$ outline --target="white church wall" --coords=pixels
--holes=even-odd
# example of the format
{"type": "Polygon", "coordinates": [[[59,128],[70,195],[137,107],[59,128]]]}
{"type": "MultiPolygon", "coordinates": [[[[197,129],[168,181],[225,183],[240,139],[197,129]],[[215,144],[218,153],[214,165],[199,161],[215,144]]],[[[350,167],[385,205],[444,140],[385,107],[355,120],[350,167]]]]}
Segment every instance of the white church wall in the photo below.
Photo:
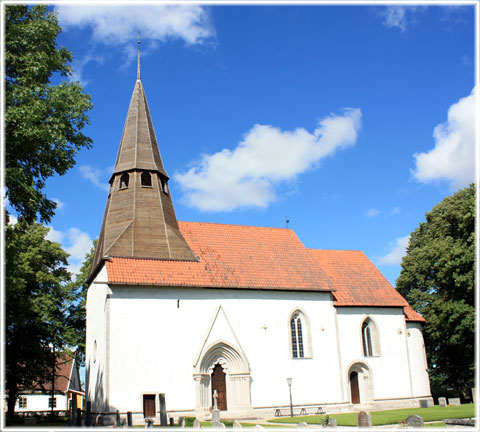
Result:
{"type": "Polygon", "coordinates": [[[430,395],[430,386],[427,367],[427,363],[421,324],[416,322],[407,322],[407,339],[408,343],[412,378],[413,392],[415,396],[422,397],[430,395]]]}
{"type": "Polygon", "coordinates": [[[368,367],[370,374],[368,378],[370,381],[371,391],[366,400],[361,400],[362,403],[377,400],[399,398],[407,398],[412,396],[410,374],[407,353],[407,348],[404,335],[405,329],[405,322],[402,308],[384,308],[345,307],[337,309],[340,342],[344,372],[343,376],[347,400],[351,401],[349,374],[350,367],[356,363],[363,363],[368,367]],[[380,356],[364,356],[362,342],[362,323],[367,316],[373,320],[377,327],[380,346],[380,356]]]}
{"type": "Polygon", "coordinates": [[[86,399],[92,402],[92,410],[97,411],[101,411],[107,408],[106,404],[107,384],[106,368],[107,354],[107,323],[108,313],[107,306],[108,304],[107,297],[110,292],[107,284],[103,283],[107,278],[106,269],[103,268],[88,289],[86,301],[87,318],[86,331],[86,399]]]}
{"type": "Polygon", "coordinates": [[[167,409],[186,410],[196,408],[196,394],[194,376],[194,364],[212,343],[223,340],[245,354],[251,369],[251,399],[253,407],[289,405],[287,377],[293,378],[292,392],[295,404],[313,404],[322,401],[338,402],[341,398],[340,379],[332,303],[328,293],[228,290],[148,288],[134,287],[127,288],[113,287],[110,301],[110,398],[112,408],[123,410],[142,410],[142,394],[166,393],[167,409]],[[312,359],[291,359],[289,329],[289,316],[298,307],[309,317],[312,346],[312,359]],[[223,312],[217,312],[221,304],[223,312]],[[207,334],[215,316],[215,322],[207,334]]]}

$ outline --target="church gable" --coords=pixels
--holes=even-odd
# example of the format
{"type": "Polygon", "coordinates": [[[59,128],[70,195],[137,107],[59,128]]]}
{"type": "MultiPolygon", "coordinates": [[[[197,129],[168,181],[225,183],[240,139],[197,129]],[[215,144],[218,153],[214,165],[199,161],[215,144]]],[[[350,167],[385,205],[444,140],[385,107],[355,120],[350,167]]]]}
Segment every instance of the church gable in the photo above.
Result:
{"type": "Polygon", "coordinates": [[[200,360],[205,357],[206,353],[212,351],[212,349],[215,345],[228,346],[233,350],[239,353],[240,357],[246,358],[237,336],[230,323],[222,306],[220,304],[216,310],[208,327],[193,366],[198,369],[200,360]]]}

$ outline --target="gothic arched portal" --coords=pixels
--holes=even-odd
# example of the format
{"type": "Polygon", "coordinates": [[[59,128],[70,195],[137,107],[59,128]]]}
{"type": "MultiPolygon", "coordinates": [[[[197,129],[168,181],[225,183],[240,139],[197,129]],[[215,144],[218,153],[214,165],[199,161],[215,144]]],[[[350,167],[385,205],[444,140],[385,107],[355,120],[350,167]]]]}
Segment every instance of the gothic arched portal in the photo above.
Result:
{"type": "Polygon", "coordinates": [[[194,377],[196,385],[196,399],[197,411],[208,412],[213,405],[213,390],[217,390],[219,397],[217,401],[219,410],[224,410],[228,408],[228,412],[245,412],[251,410],[250,384],[251,378],[249,364],[244,354],[226,342],[220,341],[210,346],[201,357],[195,369],[194,377]],[[224,389],[221,388],[223,380],[224,385],[224,389]]]}

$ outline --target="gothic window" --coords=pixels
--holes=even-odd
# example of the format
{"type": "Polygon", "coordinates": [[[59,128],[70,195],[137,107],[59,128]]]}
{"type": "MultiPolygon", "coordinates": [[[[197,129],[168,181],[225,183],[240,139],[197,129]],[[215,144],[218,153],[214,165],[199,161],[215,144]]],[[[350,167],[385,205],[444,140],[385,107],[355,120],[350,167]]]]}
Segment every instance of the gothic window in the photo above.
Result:
{"type": "Polygon", "coordinates": [[[310,327],[309,319],[305,312],[298,308],[291,312],[288,319],[289,343],[290,354],[292,359],[312,359],[312,345],[310,327]]]}
{"type": "Polygon", "coordinates": [[[302,329],[302,320],[300,314],[296,313],[291,319],[291,332],[292,354],[293,358],[304,358],[303,332],[302,329]]]}
{"type": "Polygon", "coordinates": [[[369,357],[376,356],[380,356],[380,348],[378,330],[375,324],[371,319],[367,317],[362,324],[362,342],[363,352],[364,356],[369,357]]]}
{"type": "Polygon", "coordinates": [[[124,189],[128,188],[129,184],[129,175],[128,173],[124,173],[121,177],[120,180],[120,184],[119,189],[124,189]]]}
{"type": "Polygon", "coordinates": [[[148,172],[143,172],[141,175],[141,186],[148,187],[152,187],[151,174],[148,172]]]}

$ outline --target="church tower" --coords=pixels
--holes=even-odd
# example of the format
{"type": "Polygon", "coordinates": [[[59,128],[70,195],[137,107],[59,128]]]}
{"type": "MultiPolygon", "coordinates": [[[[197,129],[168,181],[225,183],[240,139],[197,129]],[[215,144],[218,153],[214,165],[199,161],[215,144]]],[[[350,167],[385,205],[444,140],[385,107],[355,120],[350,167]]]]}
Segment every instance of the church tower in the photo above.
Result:
{"type": "Polygon", "coordinates": [[[110,188],[101,230],[92,264],[90,279],[98,271],[104,259],[110,257],[148,258],[166,260],[198,260],[180,232],[168,185],[169,179],[162,162],[145,93],[140,77],[140,42],[139,40],[137,78],[131,99],[114,169],[109,181],[110,188]]]}

